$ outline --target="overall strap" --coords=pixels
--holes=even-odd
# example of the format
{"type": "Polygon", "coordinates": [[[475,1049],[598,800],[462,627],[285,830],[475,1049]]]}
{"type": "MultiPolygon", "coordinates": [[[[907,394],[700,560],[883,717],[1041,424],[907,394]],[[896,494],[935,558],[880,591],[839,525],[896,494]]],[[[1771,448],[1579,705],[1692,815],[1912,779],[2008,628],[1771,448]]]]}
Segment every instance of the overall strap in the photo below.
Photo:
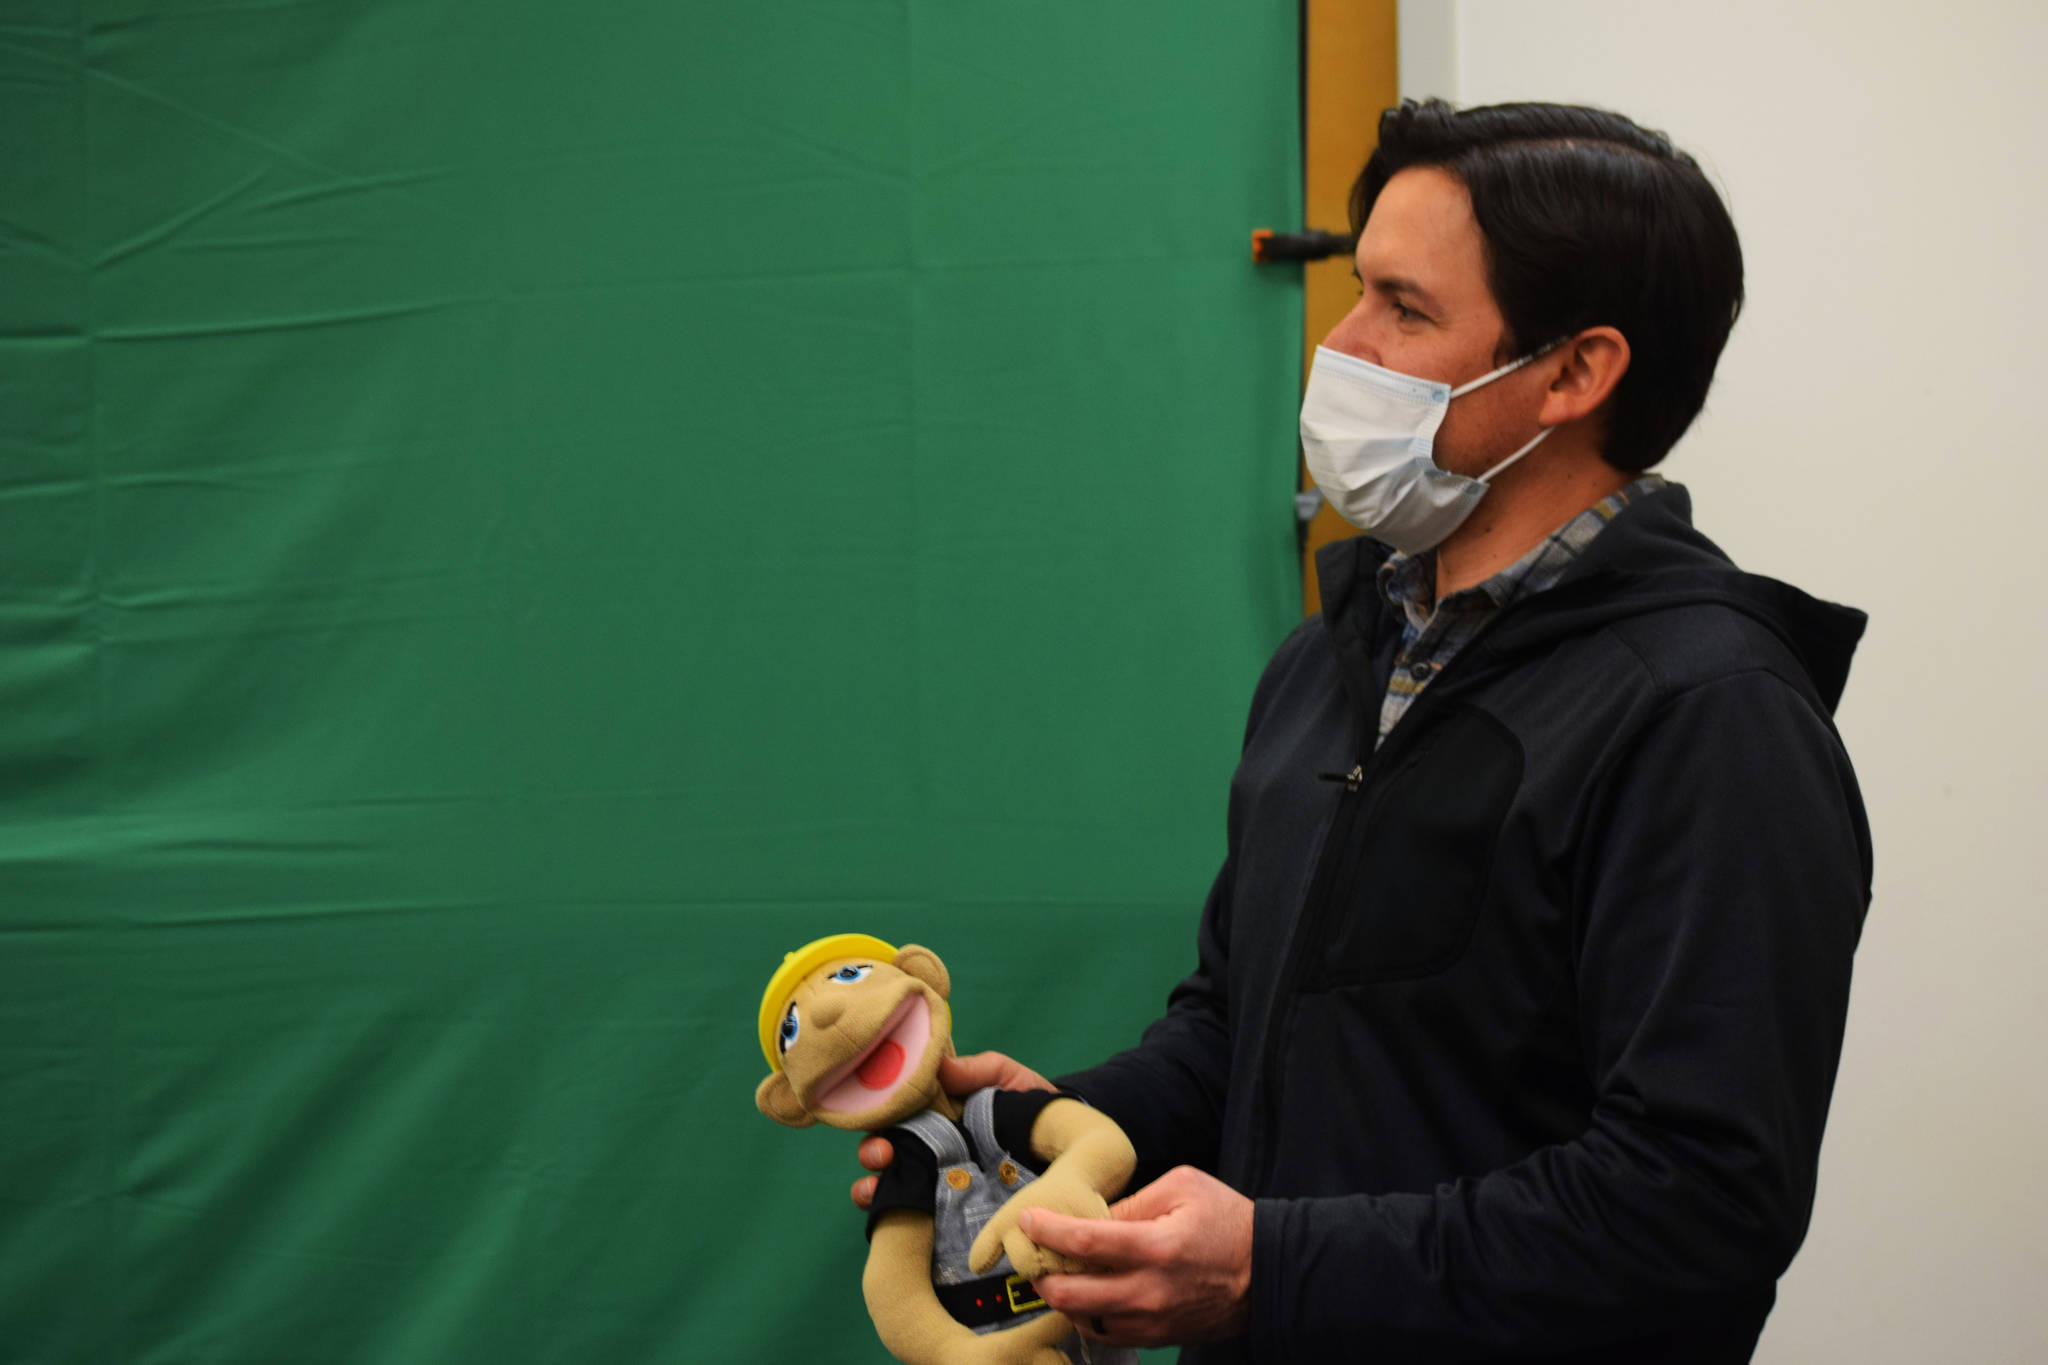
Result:
{"type": "Polygon", "coordinates": [[[973,1093],[965,1102],[962,1124],[985,1161],[992,1162],[1007,1154],[997,1140],[993,1124],[993,1100],[999,1091],[999,1087],[987,1087],[973,1093]]]}
{"type": "Polygon", "coordinates": [[[924,1142],[940,1166],[958,1165],[970,1162],[971,1157],[959,1128],[942,1114],[928,1108],[895,1126],[906,1130],[924,1142]]]}

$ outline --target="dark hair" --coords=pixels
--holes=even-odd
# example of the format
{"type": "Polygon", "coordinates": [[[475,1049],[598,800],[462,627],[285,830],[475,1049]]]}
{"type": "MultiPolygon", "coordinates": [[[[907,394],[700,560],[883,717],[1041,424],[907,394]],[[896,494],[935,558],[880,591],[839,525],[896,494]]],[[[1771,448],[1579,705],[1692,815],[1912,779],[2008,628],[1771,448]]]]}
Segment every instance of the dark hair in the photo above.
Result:
{"type": "Polygon", "coordinates": [[[1352,227],[1361,231],[1384,185],[1399,171],[1415,167],[1440,167],[1464,183],[1487,248],[1489,285],[1507,326],[1501,360],[1596,325],[1614,326],[1630,343],[1631,365],[1606,403],[1603,457],[1618,469],[1640,471],[1662,459],[1700,411],[1744,296],[1741,248],[1727,209],[1692,157],[1674,148],[1667,137],[1613,113],[1591,108],[1532,103],[1458,109],[1435,99],[1405,102],[1381,115],[1378,145],[1351,192],[1352,227]]]}

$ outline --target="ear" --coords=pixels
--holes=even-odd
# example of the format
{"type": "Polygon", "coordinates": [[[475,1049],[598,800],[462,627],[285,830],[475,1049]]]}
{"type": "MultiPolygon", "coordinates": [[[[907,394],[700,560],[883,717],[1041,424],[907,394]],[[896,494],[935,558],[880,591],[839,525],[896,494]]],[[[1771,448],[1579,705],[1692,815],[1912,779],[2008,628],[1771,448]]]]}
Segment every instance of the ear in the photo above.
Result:
{"type": "Polygon", "coordinates": [[[1601,406],[1630,367],[1631,351],[1627,339],[1618,329],[1605,325],[1588,328],[1537,362],[1553,373],[1538,420],[1545,426],[1559,426],[1590,414],[1601,406]]]}
{"type": "Polygon", "coordinates": [[[769,1074],[757,1088],[755,1096],[757,1107],[762,1114],[785,1126],[798,1127],[813,1126],[815,1118],[802,1106],[786,1076],[778,1071],[769,1074]]]}
{"type": "Polygon", "coordinates": [[[935,990],[942,999],[950,999],[950,979],[946,968],[937,955],[930,950],[916,944],[907,944],[898,950],[893,965],[907,974],[923,982],[935,990]]]}

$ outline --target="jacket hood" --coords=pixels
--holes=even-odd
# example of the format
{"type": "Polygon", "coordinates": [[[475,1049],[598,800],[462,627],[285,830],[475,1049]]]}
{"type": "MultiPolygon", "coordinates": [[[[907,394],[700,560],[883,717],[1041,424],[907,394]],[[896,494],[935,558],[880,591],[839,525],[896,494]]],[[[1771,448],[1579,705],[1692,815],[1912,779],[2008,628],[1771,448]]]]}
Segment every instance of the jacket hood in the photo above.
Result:
{"type": "MultiPolygon", "coordinates": [[[[1853,653],[1868,621],[1863,611],[1817,599],[1777,580],[1740,571],[1718,547],[1692,526],[1690,496],[1681,485],[1672,484],[1633,501],[1599,534],[1556,586],[1510,607],[1470,648],[1478,657],[1496,659],[1546,646],[1561,638],[1584,634],[1620,619],[1701,603],[1718,603],[1742,612],[1775,632],[1799,658],[1821,702],[1832,714],[1844,690],[1853,653]]],[[[1362,535],[1326,546],[1316,556],[1326,626],[1340,655],[1354,663],[1370,658],[1379,630],[1397,628],[1398,618],[1384,609],[1377,587],[1377,570],[1392,551],[1362,535]]]]}

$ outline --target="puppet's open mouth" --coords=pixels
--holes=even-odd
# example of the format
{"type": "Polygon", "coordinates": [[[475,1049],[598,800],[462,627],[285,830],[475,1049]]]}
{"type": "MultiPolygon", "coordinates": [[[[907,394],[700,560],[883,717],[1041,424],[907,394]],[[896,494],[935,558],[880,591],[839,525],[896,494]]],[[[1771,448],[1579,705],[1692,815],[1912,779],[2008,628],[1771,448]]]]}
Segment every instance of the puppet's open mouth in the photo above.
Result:
{"type": "Polygon", "coordinates": [[[922,991],[912,990],[889,1018],[877,1041],[861,1054],[827,1076],[819,1086],[813,1108],[842,1113],[856,1113],[877,1107],[912,1073],[928,1047],[931,1032],[930,1007],[922,991]]]}

